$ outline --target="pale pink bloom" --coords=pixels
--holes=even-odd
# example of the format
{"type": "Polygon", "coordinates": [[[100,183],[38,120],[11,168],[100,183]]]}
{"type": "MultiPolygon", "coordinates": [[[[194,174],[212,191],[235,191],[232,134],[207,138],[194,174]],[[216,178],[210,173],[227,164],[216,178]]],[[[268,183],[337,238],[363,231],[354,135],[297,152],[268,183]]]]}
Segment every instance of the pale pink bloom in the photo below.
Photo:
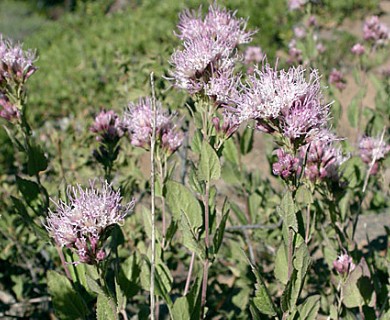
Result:
{"type": "Polygon", "coordinates": [[[297,27],[299,26],[295,27],[294,26],[293,32],[294,30],[294,34],[296,38],[301,39],[305,37],[306,36],[306,32],[305,28],[301,27],[297,27]]]}
{"type": "Polygon", "coordinates": [[[306,4],[306,0],[288,0],[288,7],[290,11],[291,9],[291,11],[300,9],[306,4]]]}
{"type": "Polygon", "coordinates": [[[112,141],[118,140],[119,138],[123,136],[123,126],[121,121],[119,117],[115,112],[111,110],[107,111],[103,110],[97,115],[93,124],[90,128],[91,132],[98,134],[97,139],[99,141],[103,140],[112,141]]]}
{"type": "Polygon", "coordinates": [[[336,69],[332,69],[332,70],[329,76],[329,83],[335,85],[337,89],[338,89],[341,91],[345,89],[346,87],[346,81],[344,77],[342,72],[336,69]]]}
{"type": "MultiPolygon", "coordinates": [[[[129,103],[128,107],[125,113],[123,123],[131,137],[131,144],[138,147],[142,147],[146,149],[150,149],[151,138],[153,129],[152,124],[153,115],[152,108],[152,102],[151,98],[148,97],[142,98],[136,103],[129,103]]],[[[174,115],[170,115],[167,111],[163,110],[161,103],[157,100],[156,105],[156,140],[161,146],[165,150],[170,154],[177,150],[177,148],[181,145],[184,138],[182,133],[173,122],[174,115]]]]}
{"type": "Polygon", "coordinates": [[[10,122],[12,122],[16,121],[20,119],[20,113],[19,109],[15,106],[8,100],[6,96],[0,94],[0,116],[10,122]]]}
{"type": "Polygon", "coordinates": [[[356,267],[356,266],[353,262],[352,258],[348,255],[347,254],[343,254],[339,256],[338,257],[333,263],[333,266],[337,272],[341,275],[344,275],[353,271],[356,267]]]}
{"type": "Polygon", "coordinates": [[[287,153],[282,149],[280,148],[273,152],[277,155],[278,161],[276,162],[272,165],[272,169],[274,174],[280,176],[284,179],[288,179],[288,178],[296,173],[298,169],[300,160],[292,155],[288,153],[287,153]]]}
{"type": "Polygon", "coordinates": [[[320,53],[324,53],[326,51],[326,47],[321,43],[318,43],[316,46],[317,51],[320,53]]]}
{"type": "Polygon", "coordinates": [[[375,137],[366,137],[368,136],[360,138],[359,147],[360,156],[364,163],[370,165],[374,159],[374,162],[370,172],[371,175],[375,175],[378,171],[380,162],[385,158],[390,151],[390,145],[389,145],[378,137],[374,138],[375,137]]]}
{"type": "Polygon", "coordinates": [[[30,50],[24,51],[21,44],[15,44],[10,40],[5,40],[0,33],[0,88],[10,83],[17,85],[23,84],[37,69],[34,63],[36,59],[36,55],[35,51],[30,50]]]}
{"type": "Polygon", "coordinates": [[[311,15],[307,21],[307,25],[310,27],[314,27],[317,26],[318,22],[317,24],[317,18],[313,15],[311,15]]]}
{"type": "Polygon", "coordinates": [[[363,31],[364,35],[363,36],[365,40],[372,41],[376,43],[377,44],[385,44],[388,40],[390,34],[389,29],[385,24],[379,22],[379,20],[378,16],[372,16],[368,18],[367,18],[365,22],[363,27],[363,31]]]}
{"type": "Polygon", "coordinates": [[[122,199],[119,191],[114,191],[111,185],[102,181],[100,189],[95,187],[95,181],[91,179],[89,188],[83,189],[80,185],[72,186],[68,186],[67,191],[68,203],[61,200],[54,202],[57,208],[54,212],[49,209],[49,214],[46,220],[47,223],[46,228],[51,236],[60,247],[66,247],[76,252],[79,257],[81,263],[94,264],[104,259],[106,255],[103,248],[109,227],[114,225],[123,223],[125,216],[131,212],[134,206],[134,200],[125,205],[121,205],[122,199]]]}
{"type": "Polygon", "coordinates": [[[351,52],[355,55],[360,56],[364,54],[365,54],[365,48],[362,44],[358,43],[357,43],[351,48],[351,52]]]}

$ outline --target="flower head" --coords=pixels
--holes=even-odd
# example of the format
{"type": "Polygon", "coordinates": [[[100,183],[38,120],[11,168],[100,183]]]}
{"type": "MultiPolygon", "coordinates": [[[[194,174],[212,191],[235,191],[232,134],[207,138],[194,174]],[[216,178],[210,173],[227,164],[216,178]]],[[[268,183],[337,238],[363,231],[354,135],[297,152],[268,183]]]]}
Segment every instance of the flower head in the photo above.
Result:
{"type": "Polygon", "coordinates": [[[390,34],[389,29],[385,24],[379,22],[379,20],[378,16],[372,16],[368,18],[367,18],[365,22],[363,27],[364,39],[368,41],[372,41],[377,44],[384,44],[388,41],[389,37],[390,34]]]}
{"type": "Polygon", "coordinates": [[[123,136],[123,130],[121,121],[119,117],[115,112],[111,110],[107,111],[103,110],[97,115],[93,124],[90,128],[91,132],[98,134],[97,139],[98,141],[104,140],[113,141],[118,139],[123,136]]]}
{"type": "Polygon", "coordinates": [[[226,76],[233,76],[232,71],[238,58],[235,48],[240,44],[250,42],[253,32],[246,32],[246,20],[237,18],[235,13],[222,8],[216,5],[211,5],[205,18],[202,19],[201,8],[197,11],[184,11],[180,16],[180,21],[178,25],[179,31],[177,35],[183,42],[183,48],[175,51],[171,57],[170,62],[173,68],[171,74],[176,87],[186,90],[191,94],[203,93],[209,95],[210,91],[210,87],[216,83],[226,82],[226,76]]]}
{"type": "Polygon", "coordinates": [[[370,171],[370,175],[375,175],[379,169],[379,165],[380,161],[384,159],[390,151],[390,146],[384,141],[378,137],[377,138],[371,137],[366,136],[361,138],[359,144],[359,148],[360,156],[364,163],[371,165],[371,163],[374,163],[370,171]]]}
{"type": "Polygon", "coordinates": [[[134,200],[125,205],[121,205],[122,198],[119,191],[114,191],[111,185],[102,181],[102,185],[99,189],[95,187],[95,182],[94,180],[90,182],[90,188],[84,189],[79,185],[73,186],[68,186],[67,192],[69,203],[60,200],[55,203],[57,208],[54,212],[50,210],[47,220],[46,228],[57,244],[62,247],[66,247],[72,249],[78,254],[80,261],[84,263],[93,264],[105,258],[105,253],[103,249],[104,241],[108,227],[123,222],[125,217],[132,209],[134,205],[134,200]]]}
{"type": "Polygon", "coordinates": [[[20,112],[18,108],[11,103],[5,95],[0,94],[0,116],[10,122],[12,122],[19,119],[20,117],[20,112]]]}
{"type": "Polygon", "coordinates": [[[334,84],[338,90],[339,89],[341,91],[345,89],[346,85],[346,80],[345,80],[343,75],[342,72],[336,69],[333,69],[330,74],[329,77],[329,82],[330,84],[334,84]]]}
{"type": "Polygon", "coordinates": [[[356,267],[356,266],[353,262],[352,258],[348,255],[347,254],[343,254],[339,256],[338,257],[333,263],[333,266],[340,275],[344,275],[353,271],[356,267]]]}
{"type": "Polygon", "coordinates": [[[272,169],[274,174],[280,176],[284,179],[288,179],[291,176],[297,172],[299,165],[300,160],[292,155],[288,153],[287,154],[284,150],[280,148],[275,151],[276,156],[277,154],[278,161],[273,164],[272,169]]]}
{"type": "Polygon", "coordinates": [[[351,49],[351,51],[354,55],[359,56],[363,55],[365,52],[365,48],[362,44],[358,43],[356,43],[351,49]]]}
{"type": "MultiPolygon", "coordinates": [[[[152,132],[153,131],[152,124],[153,115],[152,108],[152,102],[150,98],[142,98],[136,103],[129,103],[128,108],[125,114],[123,123],[127,130],[131,136],[131,143],[135,146],[142,147],[148,149],[150,145],[152,132]]],[[[160,102],[156,102],[156,139],[163,149],[167,151],[170,154],[177,150],[181,145],[184,137],[182,133],[172,121],[173,117],[163,110],[160,102]]]]}
{"type": "Polygon", "coordinates": [[[0,89],[5,87],[8,84],[13,84],[20,85],[24,83],[37,69],[34,64],[36,59],[36,55],[35,51],[30,50],[24,51],[20,44],[15,44],[10,40],[5,40],[0,33],[0,89]]]}

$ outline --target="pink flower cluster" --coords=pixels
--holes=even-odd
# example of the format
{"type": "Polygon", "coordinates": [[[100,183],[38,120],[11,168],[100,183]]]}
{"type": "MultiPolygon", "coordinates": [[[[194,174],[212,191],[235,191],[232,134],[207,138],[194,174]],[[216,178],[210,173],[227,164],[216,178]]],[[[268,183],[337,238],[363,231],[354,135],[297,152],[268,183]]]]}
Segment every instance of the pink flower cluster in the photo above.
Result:
{"type": "Polygon", "coordinates": [[[0,116],[10,122],[17,121],[20,117],[20,113],[19,109],[10,102],[6,96],[0,93],[0,116]]]}
{"type": "MultiPolygon", "coordinates": [[[[150,98],[142,98],[136,103],[129,103],[127,110],[126,110],[123,122],[124,126],[131,135],[131,143],[135,146],[149,149],[150,147],[152,132],[152,121],[153,117],[152,106],[152,102],[150,98]]],[[[173,116],[164,111],[160,102],[157,102],[156,109],[156,141],[161,147],[164,150],[169,154],[175,152],[182,144],[184,137],[182,133],[173,122],[173,116]]]]}
{"type": "Polygon", "coordinates": [[[339,256],[338,257],[333,263],[333,266],[337,272],[341,275],[344,275],[349,273],[353,271],[356,267],[356,266],[353,262],[352,258],[347,254],[343,254],[339,256]]]}
{"type": "Polygon", "coordinates": [[[341,91],[345,89],[346,87],[346,80],[345,80],[342,72],[336,69],[332,69],[329,76],[329,83],[334,85],[337,89],[341,91]]]}
{"type": "Polygon", "coordinates": [[[258,65],[261,61],[262,62],[265,57],[265,55],[260,47],[252,46],[248,46],[244,53],[244,64],[249,67],[248,68],[247,73],[249,74],[253,74],[254,70],[255,70],[254,65],[258,65]]]}
{"type": "Polygon", "coordinates": [[[69,204],[61,200],[55,203],[57,208],[54,212],[50,210],[47,220],[46,228],[57,244],[62,247],[66,247],[76,252],[79,257],[81,263],[94,264],[104,259],[106,255],[103,247],[108,227],[123,222],[126,215],[133,209],[134,200],[125,205],[121,205],[122,198],[119,191],[114,191],[111,185],[103,181],[100,189],[95,188],[95,181],[90,181],[90,187],[84,190],[80,185],[74,186],[68,186],[67,193],[69,204]]]}
{"type": "Polygon", "coordinates": [[[364,163],[370,165],[374,161],[373,165],[370,171],[370,174],[373,175],[377,174],[381,160],[385,158],[390,151],[390,146],[384,141],[378,137],[377,138],[371,137],[361,137],[359,144],[359,148],[360,156],[364,163]]]}
{"type": "Polygon", "coordinates": [[[287,179],[298,171],[299,167],[300,159],[295,157],[290,154],[286,153],[283,149],[280,148],[275,151],[276,156],[277,154],[278,161],[274,163],[272,167],[273,173],[275,175],[280,176],[284,179],[287,179]]]}
{"type": "Polygon", "coordinates": [[[363,27],[364,39],[368,41],[371,41],[378,45],[384,44],[388,41],[390,34],[389,28],[384,24],[379,22],[379,20],[378,16],[372,16],[368,18],[367,18],[365,22],[363,27]]]}
{"type": "Polygon", "coordinates": [[[245,121],[251,119],[258,121],[258,126],[264,131],[271,133],[276,131],[293,140],[304,138],[305,136],[326,126],[329,112],[329,105],[324,105],[320,85],[319,76],[316,70],[311,71],[307,80],[305,70],[300,66],[296,68],[292,67],[287,71],[272,69],[269,65],[265,65],[261,70],[256,69],[254,75],[250,76],[246,84],[242,85],[240,93],[235,100],[237,113],[240,121],[245,121]]]}
{"type": "Polygon", "coordinates": [[[251,41],[252,32],[246,32],[246,20],[241,18],[237,18],[235,13],[219,7],[215,4],[210,6],[207,14],[203,20],[200,7],[198,11],[192,11],[186,10],[180,16],[180,21],[178,25],[179,31],[177,35],[183,42],[183,48],[174,52],[170,60],[173,69],[171,73],[176,87],[186,90],[191,94],[201,93],[211,97],[217,99],[226,94],[226,91],[233,87],[231,81],[234,81],[232,75],[233,69],[238,58],[235,49],[239,44],[247,43],[251,41]]]}
{"type": "Polygon", "coordinates": [[[4,90],[6,86],[15,85],[21,85],[38,69],[33,65],[36,59],[36,55],[35,51],[29,50],[25,52],[20,44],[14,44],[9,40],[5,40],[0,33],[0,90],[4,90]]]}
{"type": "Polygon", "coordinates": [[[93,133],[97,134],[96,140],[101,141],[116,141],[123,136],[123,127],[122,122],[119,117],[114,111],[110,110],[108,111],[102,110],[96,117],[94,122],[90,129],[93,133]]]}

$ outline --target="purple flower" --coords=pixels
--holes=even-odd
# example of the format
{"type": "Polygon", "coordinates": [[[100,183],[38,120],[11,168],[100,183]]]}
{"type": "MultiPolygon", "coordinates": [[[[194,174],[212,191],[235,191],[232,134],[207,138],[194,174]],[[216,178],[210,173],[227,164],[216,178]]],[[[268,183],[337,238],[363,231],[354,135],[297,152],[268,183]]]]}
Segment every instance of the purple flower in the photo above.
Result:
{"type": "Polygon", "coordinates": [[[329,77],[329,83],[335,85],[337,89],[338,89],[341,91],[345,89],[346,87],[346,80],[345,80],[343,75],[342,72],[336,69],[333,69],[330,74],[329,77]]]}
{"type": "Polygon", "coordinates": [[[295,27],[294,26],[293,32],[294,30],[294,34],[296,38],[301,39],[305,37],[306,36],[306,32],[305,28],[301,27],[297,27],[299,26],[295,27]]]}
{"type": "MultiPolygon", "coordinates": [[[[128,107],[123,120],[124,125],[131,136],[131,143],[135,146],[149,149],[151,141],[152,131],[152,122],[153,116],[151,99],[147,97],[143,99],[139,99],[138,103],[129,103],[128,107]]],[[[156,108],[156,139],[157,143],[160,143],[161,147],[170,154],[177,150],[183,142],[183,134],[172,121],[173,117],[163,110],[161,103],[157,101],[156,108]]]]}
{"type": "Polygon", "coordinates": [[[134,208],[134,200],[125,205],[121,205],[122,198],[119,191],[114,191],[111,185],[106,182],[102,182],[101,188],[95,188],[95,182],[93,179],[90,183],[90,188],[84,189],[79,185],[73,186],[68,186],[67,193],[69,204],[62,201],[54,202],[57,208],[54,212],[50,210],[47,220],[46,228],[57,244],[62,247],[66,247],[76,252],[79,257],[81,263],[94,264],[105,258],[106,255],[103,249],[104,241],[108,227],[117,224],[123,223],[125,216],[134,208]]]}
{"type": "Polygon", "coordinates": [[[379,138],[367,137],[361,137],[359,144],[359,148],[360,156],[364,163],[371,165],[373,161],[373,165],[370,171],[370,175],[375,175],[379,169],[379,164],[381,160],[383,160],[390,151],[390,146],[386,142],[379,138]]]}
{"type": "Polygon", "coordinates": [[[288,153],[286,153],[282,148],[278,149],[274,152],[277,155],[278,161],[273,164],[272,169],[274,174],[280,176],[284,179],[288,179],[291,176],[297,172],[299,165],[300,160],[292,155],[288,153]]]}
{"type": "Polygon", "coordinates": [[[310,27],[314,27],[318,25],[317,18],[313,15],[312,15],[308,18],[307,22],[307,26],[310,27]]]}
{"type": "Polygon", "coordinates": [[[248,68],[247,73],[252,75],[255,69],[254,66],[255,65],[259,64],[263,60],[265,56],[261,48],[260,47],[252,46],[248,46],[244,53],[244,64],[249,67],[248,68]]]}
{"type": "Polygon", "coordinates": [[[16,121],[20,119],[20,112],[18,108],[11,103],[5,95],[0,94],[0,116],[10,122],[16,121]]]}
{"type": "Polygon", "coordinates": [[[388,27],[384,24],[380,23],[379,20],[378,16],[370,16],[372,17],[367,18],[365,22],[363,27],[364,39],[368,41],[372,41],[375,43],[379,45],[381,44],[385,44],[388,40],[390,32],[389,31],[388,27]]]}
{"type": "Polygon", "coordinates": [[[302,50],[298,49],[296,46],[296,40],[294,39],[290,41],[289,45],[289,49],[287,63],[290,64],[302,64],[303,61],[302,50]]]}
{"type": "Polygon", "coordinates": [[[226,109],[223,113],[222,118],[222,125],[221,123],[221,119],[215,116],[212,120],[215,129],[218,135],[222,136],[223,139],[228,139],[231,135],[237,131],[240,125],[240,122],[236,114],[227,110],[226,109]]]}
{"type": "Polygon", "coordinates": [[[339,256],[338,257],[333,263],[333,266],[337,272],[341,275],[344,275],[353,271],[356,267],[356,266],[353,262],[352,258],[348,255],[347,254],[343,254],[339,256]]]}
{"type": "Polygon", "coordinates": [[[347,159],[342,154],[340,149],[334,148],[335,137],[326,130],[323,130],[308,139],[310,143],[300,148],[300,156],[302,165],[306,158],[304,175],[310,180],[314,182],[328,179],[334,181],[339,181],[339,171],[340,165],[347,159]]]}
{"type": "Polygon", "coordinates": [[[239,44],[250,42],[253,32],[246,32],[246,20],[235,17],[236,12],[231,12],[216,5],[210,6],[206,17],[202,20],[201,10],[195,11],[184,11],[180,16],[180,21],[178,25],[179,32],[177,35],[183,42],[183,48],[175,51],[171,57],[170,62],[173,68],[171,72],[174,81],[174,85],[178,88],[186,90],[191,94],[202,93],[209,94],[205,91],[211,86],[210,81],[218,82],[221,77],[225,83],[227,75],[232,75],[232,71],[238,58],[235,49],[239,44]]]}
{"type": "Polygon", "coordinates": [[[321,43],[318,43],[316,46],[317,51],[320,53],[324,53],[326,51],[326,47],[321,43]]]}
{"type": "Polygon", "coordinates": [[[36,59],[36,55],[35,51],[29,50],[24,52],[20,44],[14,44],[9,40],[5,40],[0,33],[0,88],[4,88],[8,84],[13,84],[20,85],[24,83],[37,69],[34,65],[36,59]]]}
{"type": "Polygon", "coordinates": [[[115,112],[111,110],[107,111],[103,110],[97,115],[93,124],[90,128],[91,132],[98,134],[97,138],[95,138],[99,141],[104,140],[113,141],[117,140],[123,136],[122,123],[119,117],[115,112]]]}
{"type": "Polygon", "coordinates": [[[291,9],[291,11],[300,9],[305,5],[306,1],[307,0],[288,0],[288,7],[290,11],[291,9]]]}
{"type": "Polygon", "coordinates": [[[365,52],[365,48],[362,44],[358,43],[356,43],[351,49],[351,51],[354,55],[359,56],[363,55],[365,52]]]}

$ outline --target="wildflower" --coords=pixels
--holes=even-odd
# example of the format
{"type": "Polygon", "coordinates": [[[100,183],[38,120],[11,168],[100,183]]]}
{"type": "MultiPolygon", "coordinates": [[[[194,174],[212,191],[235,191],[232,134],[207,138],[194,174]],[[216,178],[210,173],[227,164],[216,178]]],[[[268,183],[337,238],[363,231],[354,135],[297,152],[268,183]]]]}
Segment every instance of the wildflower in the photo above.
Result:
{"type": "Polygon", "coordinates": [[[68,204],[61,200],[55,203],[57,208],[54,212],[50,210],[47,220],[46,228],[57,244],[62,247],[66,247],[76,252],[79,257],[81,263],[94,264],[104,259],[106,256],[104,249],[104,240],[107,238],[110,226],[117,224],[123,223],[125,216],[134,208],[134,200],[125,205],[121,205],[122,198],[119,191],[114,191],[111,185],[106,182],[102,182],[101,188],[96,189],[94,179],[90,183],[90,188],[84,189],[79,185],[67,187],[67,195],[69,200],[68,204]]]}
{"type": "Polygon", "coordinates": [[[298,49],[296,46],[296,41],[294,38],[289,44],[289,50],[288,54],[289,56],[287,62],[289,64],[302,64],[303,61],[302,50],[298,49]]]}
{"type": "Polygon", "coordinates": [[[30,50],[24,51],[20,44],[13,44],[12,41],[3,39],[3,37],[0,33],[0,88],[5,88],[8,84],[21,85],[38,69],[33,65],[36,59],[36,55],[35,51],[30,50]]]}
{"type": "Polygon", "coordinates": [[[305,28],[301,27],[294,27],[293,32],[294,30],[294,34],[296,38],[301,39],[305,37],[306,36],[306,32],[305,28]]]}
{"type": "Polygon", "coordinates": [[[353,262],[352,258],[347,254],[343,254],[339,256],[338,257],[333,263],[333,266],[340,275],[344,275],[349,273],[353,271],[356,267],[356,266],[353,262]]]}
{"type": "Polygon", "coordinates": [[[280,176],[284,179],[288,178],[297,172],[299,165],[300,160],[292,155],[288,153],[286,153],[283,149],[279,148],[274,152],[277,156],[278,160],[277,162],[273,164],[272,169],[274,174],[280,176]]]}
{"type": "Polygon", "coordinates": [[[360,156],[364,163],[371,165],[373,162],[373,164],[369,174],[374,175],[378,172],[379,168],[380,161],[383,160],[390,151],[390,147],[383,139],[370,137],[361,137],[359,144],[359,148],[360,156]]]}
{"type": "Polygon", "coordinates": [[[214,126],[218,135],[222,136],[223,139],[228,139],[231,135],[237,131],[240,125],[240,122],[236,114],[226,110],[223,112],[222,119],[222,126],[221,123],[221,119],[215,116],[212,120],[214,126]]]}
{"type": "Polygon", "coordinates": [[[307,178],[313,182],[329,179],[333,181],[339,181],[339,168],[346,158],[342,156],[341,150],[334,147],[335,138],[325,130],[317,132],[317,136],[309,137],[309,139],[310,143],[300,148],[300,153],[301,163],[305,162],[305,169],[304,173],[307,178]],[[322,136],[322,139],[318,138],[322,136]],[[310,141],[310,138],[314,140],[310,141]]]}
{"type": "Polygon", "coordinates": [[[0,112],[0,116],[10,122],[14,122],[12,121],[17,120],[20,118],[20,112],[18,108],[11,103],[5,95],[0,94],[0,108],[1,106],[0,112]]]}
{"type": "Polygon", "coordinates": [[[326,47],[321,43],[318,43],[316,46],[316,50],[320,53],[324,53],[326,51],[326,47]]]}
{"type": "Polygon", "coordinates": [[[378,16],[372,16],[368,18],[367,18],[365,22],[363,27],[364,39],[368,41],[372,41],[376,44],[380,45],[381,44],[385,44],[388,40],[390,33],[388,27],[384,24],[379,22],[379,20],[378,16]]]}
{"type": "Polygon", "coordinates": [[[291,11],[300,9],[305,5],[306,1],[307,0],[288,0],[288,7],[290,11],[291,9],[291,11]]]}
{"type": "Polygon", "coordinates": [[[333,69],[330,74],[329,77],[329,83],[335,85],[337,89],[341,91],[345,89],[346,87],[346,80],[345,80],[343,75],[342,72],[336,69],[333,69]]]}
{"type": "MultiPolygon", "coordinates": [[[[152,124],[153,115],[152,108],[152,102],[150,98],[141,99],[136,103],[129,103],[128,108],[125,114],[123,124],[131,136],[131,143],[135,146],[142,147],[148,149],[150,145],[152,132],[153,131],[152,124]]],[[[157,101],[156,104],[156,140],[164,150],[170,154],[177,150],[181,145],[184,138],[182,132],[180,132],[172,121],[173,117],[163,110],[161,103],[157,101]]]]}
{"type": "Polygon", "coordinates": [[[98,134],[96,139],[99,141],[115,141],[124,135],[123,134],[122,124],[118,115],[112,110],[108,111],[103,110],[96,116],[95,121],[90,128],[91,132],[98,134]]]}
{"type": "Polygon", "coordinates": [[[351,51],[354,55],[359,56],[363,55],[365,52],[365,48],[362,44],[358,43],[356,43],[351,49],[351,51]]]}
{"type": "Polygon", "coordinates": [[[307,22],[307,26],[310,27],[314,27],[318,25],[317,18],[313,15],[312,15],[308,18],[307,22]]]}
{"type": "Polygon", "coordinates": [[[203,93],[208,89],[212,80],[221,79],[225,80],[226,75],[232,75],[232,71],[238,58],[235,49],[239,44],[247,43],[251,41],[251,37],[254,32],[246,32],[246,20],[235,17],[236,12],[232,12],[211,4],[205,18],[202,20],[201,10],[195,11],[184,11],[180,16],[180,21],[178,25],[179,32],[177,35],[183,42],[183,49],[177,50],[171,55],[170,63],[174,69],[171,72],[175,86],[181,89],[187,90],[190,94],[203,93]]]}

